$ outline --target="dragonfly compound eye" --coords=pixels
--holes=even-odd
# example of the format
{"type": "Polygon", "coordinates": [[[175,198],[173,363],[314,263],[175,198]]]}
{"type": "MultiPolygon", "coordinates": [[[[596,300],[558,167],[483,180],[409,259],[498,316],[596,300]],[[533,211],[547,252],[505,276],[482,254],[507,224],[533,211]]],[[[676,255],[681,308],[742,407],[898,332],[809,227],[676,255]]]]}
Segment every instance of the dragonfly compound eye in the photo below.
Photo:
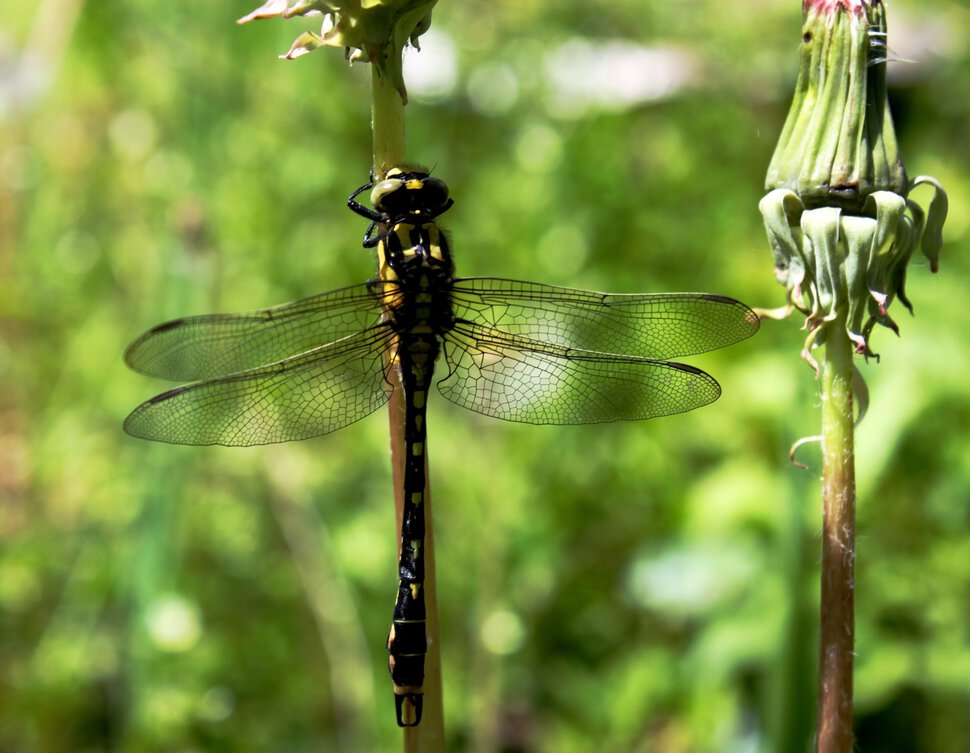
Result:
{"type": "Polygon", "coordinates": [[[399,178],[390,178],[379,182],[373,188],[371,192],[371,202],[374,207],[380,211],[387,211],[387,200],[394,194],[402,189],[405,185],[405,181],[399,178]]]}
{"type": "Polygon", "coordinates": [[[422,192],[425,197],[425,205],[431,207],[441,207],[449,200],[449,190],[447,184],[440,179],[428,176],[423,181],[422,192]]]}

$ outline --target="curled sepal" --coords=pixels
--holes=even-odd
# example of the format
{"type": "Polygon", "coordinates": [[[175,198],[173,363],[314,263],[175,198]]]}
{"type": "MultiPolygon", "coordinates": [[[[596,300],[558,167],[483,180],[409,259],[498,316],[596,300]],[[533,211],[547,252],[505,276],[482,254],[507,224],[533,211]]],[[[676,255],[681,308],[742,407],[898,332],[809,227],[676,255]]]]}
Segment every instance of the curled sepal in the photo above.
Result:
{"type": "Polygon", "coordinates": [[[283,18],[289,18],[297,16],[305,16],[318,15],[322,13],[326,13],[332,10],[338,10],[338,4],[324,0],[297,0],[295,3],[282,13],[283,18]]]}
{"type": "Polygon", "coordinates": [[[809,261],[816,283],[815,295],[819,311],[814,316],[825,321],[835,320],[837,314],[837,308],[841,306],[846,295],[841,266],[845,259],[845,253],[839,242],[841,209],[837,207],[823,207],[816,209],[803,211],[800,223],[804,238],[804,255],[809,261]]]}
{"type": "MultiPolygon", "coordinates": [[[[874,358],[868,339],[877,324],[898,333],[898,325],[889,313],[889,306],[897,299],[912,312],[905,290],[907,268],[920,239],[925,237],[927,214],[913,201],[890,191],[875,191],[868,196],[862,213],[851,213],[838,206],[804,208],[800,198],[789,189],[777,189],[768,193],[759,204],[775,263],[776,278],[786,287],[789,311],[795,307],[805,315],[809,334],[804,343],[803,358],[814,367],[811,350],[824,344],[831,324],[844,312],[847,332],[858,354],[874,358]]],[[[945,206],[936,213],[936,221],[945,213],[945,206]]]]}
{"type": "Polygon", "coordinates": [[[286,11],[289,4],[289,0],[268,0],[264,4],[236,21],[237,24],[244,24],[254,20],[276,17],[281,15],[286,11]]]}
{"type": "Polygon", "coordinates": [[[793,278],[798,278],[799,268],[803,273],[804,267],[800,259],[801,251],[800,246],[793,233],[793,227],[798,227],[798,219],[804,208],[801,201],[793,191],[786,189],[777,189],[770,192],[762,198],[759,204],[775,263],[775,273],[777,281],[789,288],[793,283],[793,278]]]}
{"type": "Polygon", "coordinates": [[[848,302],[847,333],[857,352],[867,353],[867,343],[863,332],[868,314],[867,279],[867,272],[872,252],[876,247],[877,223],[873,218],[853,216],[844,216],[842,220],[842,232],[848,251],[845,263],[845,276],[848,302]]]}
{"type": "Polygon", "coordinates": [[[822,439],[822,435],[814,435],[800,438],[796,442],[792,444],[789,450],[789,460],[792,465],[801,470],[807,470],[809,466],[797,460],[796,456],[799,449],[805,445],[813,443],[821,445],[822,439]]]}
{"type": "Polygon", "coordinates": [[[280,57],[284,59],[292,60],[302,56],[322,46],[328,45],[324,38],[308,31],[300,35],[293,43],[289,51],[280,57]]]}
{"type": "Polygon", "coordinates": [[[939,181],[929,176],[919,176],[913,180],[911,189],[921,185],[931,185],[935,190],[934,196],[930,202],[922,237],[921,250],[929,261],[933,274],[938,271],[939,258],[943,243],[942,234],[942,229],[948,213],[948,196],[939,181]]]}
{"type": "Polygon", "coordinates": [[[908,207],[904,197],[889,191],[877,191],[868,197],[865,206],[866,217],[874,218],[873,233],[866,261],[866,280],[869,293],[875,301],[880,312],[885,314],[890,294],[888,279],[893,265],[894,250],[898,256],[896,236],[899,221],[908,207]]]}

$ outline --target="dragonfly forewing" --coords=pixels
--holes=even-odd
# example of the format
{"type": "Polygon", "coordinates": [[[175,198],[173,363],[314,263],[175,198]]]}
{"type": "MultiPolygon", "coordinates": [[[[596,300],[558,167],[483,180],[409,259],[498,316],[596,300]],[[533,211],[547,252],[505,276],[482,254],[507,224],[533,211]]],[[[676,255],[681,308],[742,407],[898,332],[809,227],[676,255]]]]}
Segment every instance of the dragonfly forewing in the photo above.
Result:
{"type": "Polygon", "coordinates": [[[390,388],[386,378],[385,352],[396,343],[394,334],[387,325],[379,325],[292,358],[257,368],[176,388],[143,403],[130,414],[125,423],[125,430],[133,436],[176,444],[246,446],[304,439],[332,432],[367,416],[387,401],[390,388]]]}
{"type": "Polygon", "coordinates": [[[561,346],[590,351],[663,360],[706,352],[733,344],[753,335],[759,328],[758,317],[750,308],[732,298],[702,293],[609,294],[499,278],[459,278],[454,281],[452,292],[453,307],[456,317],[482,323],[514,335],[561,346]]]}
{"type": "Polygon", "coordinates": [[[385,283],[371,282],[332,291],[298,301],[256,311],[234,314],[215,314],[183,318],[158,325],[139,337],[126,351],[125,359],[130,367],[144,374],[174,381],[192,381],[224,376],[280,361],[359,332],[379,322],[385,283]]]}

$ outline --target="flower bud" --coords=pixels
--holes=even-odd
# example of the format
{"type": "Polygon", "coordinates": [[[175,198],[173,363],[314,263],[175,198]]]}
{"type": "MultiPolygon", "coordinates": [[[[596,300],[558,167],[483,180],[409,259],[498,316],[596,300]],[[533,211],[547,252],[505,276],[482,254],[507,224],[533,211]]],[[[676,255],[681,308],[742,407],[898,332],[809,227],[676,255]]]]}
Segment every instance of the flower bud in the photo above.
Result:
{"type": "Polygon", "coordinates": [[[786,287],[789,306],[806,314],[809,333],[804,353],[811,363],[810,349],[824,343],[829,324],[844,316],[847,333],[860,355],[873,355],[868,340],[876,323],[899,332],[887,309],[897,297],[911,311],[905,292],[906,269],[917,244],[936,272],[947,208],[946,194],[937,180],[923,176],[909,182],[898,147],[886,93],[886,13],[881,0],[805,0],[801,58],[795,96],[765,180],[768,193],[760,203],[779,281],[786,287]],[[926,213],[908,194],[919,185],[930,185],[936,190],[926,213]]]}

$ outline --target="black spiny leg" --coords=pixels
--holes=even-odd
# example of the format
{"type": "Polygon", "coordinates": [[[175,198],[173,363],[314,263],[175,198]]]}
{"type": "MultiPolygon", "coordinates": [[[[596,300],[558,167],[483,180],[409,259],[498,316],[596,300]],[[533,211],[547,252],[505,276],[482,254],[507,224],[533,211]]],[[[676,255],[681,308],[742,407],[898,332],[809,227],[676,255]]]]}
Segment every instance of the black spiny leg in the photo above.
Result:
{"type": "Polygon", "coordinates": [[[363,243],[364,248],[372,248],[377,245],[379,238],[374,235],[374,232],[378,223],[389,223],[390,219],[387,215],[365,206],[356,200],[356,197],[365,191],[374,187],[373,176],[372,181],[358,188],[348,198],[348,206],[352,211],[365,218],[371,221],[371,222],[364,236],[363,243]]]}

